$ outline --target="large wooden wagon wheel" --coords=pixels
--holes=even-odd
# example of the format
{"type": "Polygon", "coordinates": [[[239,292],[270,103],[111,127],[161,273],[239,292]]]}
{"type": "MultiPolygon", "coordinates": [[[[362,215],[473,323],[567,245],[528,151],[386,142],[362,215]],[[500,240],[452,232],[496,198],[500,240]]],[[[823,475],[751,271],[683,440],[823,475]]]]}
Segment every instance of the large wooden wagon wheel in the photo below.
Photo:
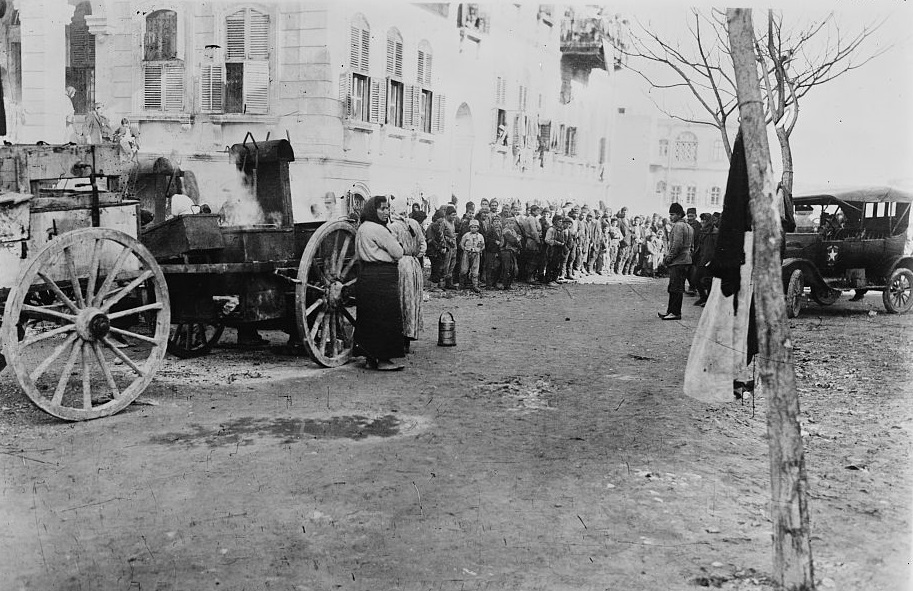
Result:
{"type": "Polygon", "coordinates": [[[111,415],[128,406],[146,387],[161,364],[169,337],[170,309],[164,276],[150,252],[135,239],[123,233],[107,228],[85,228],[64,234],[41,248],[22,270],[6,301],[2,327],[2,340],[6,357],[26,395],[38,406],[50,414],[66,420],[85,420],[111,415]],[[38,300],[28,296],[36,291],[54,296],[38,300]],[[19,326],[26,328],[20,340],[19,326]]]}
{"type": "Polygon", "coordinates": [[[323,224],[308,241],[300,261],[296,291],[296,312],[298,329],[313,359],[324,367],[335,367],[346,363],[351,357],[354,344],[355,310],[355,285],[357,278],[355,251],[355,226],[349,222],[340,220],[323,224]]]}

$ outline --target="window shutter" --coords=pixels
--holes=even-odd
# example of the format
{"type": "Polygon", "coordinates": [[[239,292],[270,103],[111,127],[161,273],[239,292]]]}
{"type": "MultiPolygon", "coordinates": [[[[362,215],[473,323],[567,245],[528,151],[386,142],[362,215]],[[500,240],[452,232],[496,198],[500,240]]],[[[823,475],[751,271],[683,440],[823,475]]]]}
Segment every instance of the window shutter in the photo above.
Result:
{"type": "Polygon", "coordinates": [[[379,109],[379,82],[374,79],[370,79],[370,86],[369,109],[369,122],[374,123],[379,123],[380,112],[379,109]]]}
{"type": "Polygon", "coordinates": [[[249,26],[250,26],[248,54],[248,59],[261,60],[266,60],[269,56],[269,15],[252,10],[250,10],[249,26]]]}
{"type": "Polygon", "coordinates": [[[223,111],[223,92],[222,88],[223,80],[223,66],[220,64],[213,65],[202,65],[201,80],[200,105],[200,111],[219,113],[223,111]]]}
{"type": "Polygon", "coordinates": [[[409,85],[405,85],[403,95],[403,127],[407,129],[412,128],[414,124],[413,111],[414,102],[413,97],[413,86],[409,85]]]}
{"type": "Polygon", "coordinates": [[[339,84],[339,96],[341,108],[341,117],[344,119],[351,117],[352,104],[351,95],[352,73],[345,73],[340,75],[339,84]]]}
{"type": "Polygon", "coordinates": [[[519,148],[520,132],[520,115],[516,115],[513,121],[513,125],[511,141],[512,148],[515,150],[519,148]]]}
{"type": "Polygon", "coordinates": [[[400,42],[395,42],[394,69],[394,74],[402,79],[403,76],[403,44],[400,42]]]}
{"type": "Polygon", "coordinates": [[[360,68],[363,73],[368,73],[369,69],[370,34],[368,30],[361,29],[360,61],[360,68]]]}
{"type": "Polygon", "coordinates": [[[243,88],[244,96],[244,112],[254,114],[264,114],[268,113],[269,107],[269,63],[266,61],[249,61],[244,64],[243,88]]]}
{"type": "Polygon", "coordinates": [[[435,93],[433,97],[433,121],[432,132],[440,134],[444,132],[444,123],[446,104],[445,96],[439,93],[435,93]]]}
{"type": "Polygon", "coordinates": [[[424,53],[424,82],[426,86],[431,86],[432,76],[432,54],[428,53],[424,53]]]}
{"type": "Polygon", "coordinates": [[[149,110],[162,110],[162,65],[157,63],[144,63],[144,109],[149,110]]]}
{"type": "Polygon", "coordinates": [[[392,36],[388,36],[387,40],[386,71],[387,76],[391,77],[395,75],[395,47],[396,43],[394,38],[392,36]]]}
{"type": "Polygon", "coordinates": [[[412,98],[412,107],[413,127],[420,128],[422,124],[421,114],[423,103],[424,103],[421,88],[418,86],[411,86],[412,98]]]}
{"type": "MultiPolygon", "coordinates": [[[[377,94],[376,92],[378,108],[378,123],[383,124],[387,123],[387,105],[386,101],[388,84],[387,80],[381,80],[377,82],[377,94]]],[[[374,93],[372,89],[372,101],[374,93]]]]}
{"type": "Polygon", "coordinates": [[[417,81],[420,85],[425,83],[425,54],[423,51],[419,50],[417,54],[417,81]]]}
{"type": "Polygon", "coordinates": [[[353,70],[358,71],[360,67],[360,57],[361,55],[360,48],[361,30],[353,25],[350,29],[350,66],[353,70]]]}
{"type": "Polygon", "coordinates": [[[184,66],[182,62],[172,62],[164,65],[164,110],[169,111],[183,111],[184,107],[184,66]]]}
{"type": "Polygon", "coordinates": [[[226,17],[226,61],[242,61],[246,58],[245,43],[245,11],[242,10],[226,17]]]}

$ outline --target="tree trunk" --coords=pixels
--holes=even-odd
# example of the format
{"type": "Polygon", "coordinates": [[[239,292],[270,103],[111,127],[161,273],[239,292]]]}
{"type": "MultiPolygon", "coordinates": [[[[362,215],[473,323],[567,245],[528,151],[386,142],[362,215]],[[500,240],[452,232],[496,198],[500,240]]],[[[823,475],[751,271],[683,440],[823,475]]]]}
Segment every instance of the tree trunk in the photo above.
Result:
{"type": "Polygon", "coordinates": [[[786,322],[779,249],[781,234],[780,221],[775,200],[775,185],[770,167],[770,155],[765,128],[765,118],[759,81],[750,9],[727,9],[727,16],[730,45],[733,60],[749,176],[750,202],[754,235],[754,295],[759,342],[757,358],[761,391],[768,397],[767,414],[767,432],[769,441],[774,549],[774,579],[781,588],[790,591],[814,591],[814,581],[807,500],[807,483],[798,417],[799,407],[795,381],[791,340],[786,322]]]}
{"type": "Polygon", "coordinates": [[[778,125],[776,131],[781,151],[782,170],[781,181],[785,193],[791,197],[793,193],[793,162],[788,134],[784,126],[778,125]]]}

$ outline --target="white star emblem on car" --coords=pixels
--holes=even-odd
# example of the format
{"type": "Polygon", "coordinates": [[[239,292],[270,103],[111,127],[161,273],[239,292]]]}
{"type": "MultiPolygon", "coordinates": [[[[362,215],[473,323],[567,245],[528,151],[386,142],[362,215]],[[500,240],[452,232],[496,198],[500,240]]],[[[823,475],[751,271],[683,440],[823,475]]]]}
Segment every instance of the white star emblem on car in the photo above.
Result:
{"type": "Polygon", "coordinates": [[[835,263],[837,259],[838,253],[838,248],[835,246],[830,246],[827,250],[827,263],[835,263]]]}

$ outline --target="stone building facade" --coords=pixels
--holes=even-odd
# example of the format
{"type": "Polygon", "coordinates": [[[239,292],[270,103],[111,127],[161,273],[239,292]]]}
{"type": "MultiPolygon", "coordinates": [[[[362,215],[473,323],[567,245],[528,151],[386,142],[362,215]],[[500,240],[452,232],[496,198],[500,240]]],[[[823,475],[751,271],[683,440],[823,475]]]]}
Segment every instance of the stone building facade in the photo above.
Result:
{"type": "Polygon", "coordinates": [[[456,197],[460,203],[488,198],[597,203],[618,201],[610,173],[611,139],[617,111],[613,103],[614,72],[593,35],[573,44],[581,19],[562,33],[562,23],[574,18],[574,8],[526,3],[432,3],[155,0],[5,0],[8,9],[0,21],[0,67],[9,112],[16,116],[6,139],[18,142],[63,141],[94,115],[96,103],[114,128],[125,117],[137,136],[142,160],[165,155],[196,174],[203,200],[217,207],[237,182],[226,149],[246,138],[290,138],[297,158],[290,168],[295,221],[320,221],[337,215],[360,198],[380,193],[397,195],[399,205],[420,201],[432,207],[456,197]],[[72,101],[63,91],[68,86],[74,89],[72,101]]]}

